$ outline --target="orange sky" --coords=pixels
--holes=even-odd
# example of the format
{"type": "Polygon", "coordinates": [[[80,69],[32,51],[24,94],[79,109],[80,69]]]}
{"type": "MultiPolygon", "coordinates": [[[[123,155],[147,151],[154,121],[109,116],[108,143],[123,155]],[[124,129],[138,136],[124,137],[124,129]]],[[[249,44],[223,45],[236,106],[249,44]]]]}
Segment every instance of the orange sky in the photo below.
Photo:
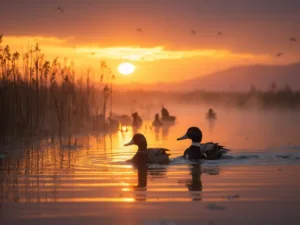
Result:
{"type": "Polygon", "coordinates": [[[167,82],[188,79],[207,74],[237,65],[264,64],[287,64],[295,62],[300,58],[298,42],[293,43],[289,41],[290,37],[300,38],[300,31],[296,29],[300,23],[300,4],[290,1],[283,3],[279,1],[255,0],[250,4],[248,0],[230,0],[225,4],[220,0],[204,1],[189,0],[184,2],[175,0],[147,1],[126,1],[114,0],[101,2],[74,0],[72,4],[67,1],[53,1],[49,3],[42,3],[35,1],[25,2],[15,0],[9,1],[3,0],[0,8],[1,32],[4,33],[4,43],[11,45],[13,50],[25,51],[37,41],[48,59],[52,59],[58,56],[62,59],[67,58],[74,61],[77,74],[91,66],[93,76],[97,81],[100,61],[105,59],[117,76],[116,82],[167,82]],[[125,61],[130,61],[137,67],[134,74],[124,77],[117,72],[118,64],[125,61]],[[285,53],[281,58],[274,56],[279,52],[285,53]],[[63,13],[57,10],[57,5],[65,9],[63,13]],[[136,28],[142,28],[144,32],[138,32],[136,28]],[[223,35],[216,35],[219,30],[223,35]],[[198,33],[191,34],[192,29],[198,33]]]}

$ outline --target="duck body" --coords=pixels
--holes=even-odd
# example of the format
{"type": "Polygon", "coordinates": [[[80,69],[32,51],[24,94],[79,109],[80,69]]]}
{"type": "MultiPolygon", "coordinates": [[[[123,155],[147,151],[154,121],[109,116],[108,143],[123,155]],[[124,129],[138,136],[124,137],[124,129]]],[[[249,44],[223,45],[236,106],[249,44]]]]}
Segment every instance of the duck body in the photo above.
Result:
{"type": "Polygon", "coordinates": [[[174,116],[170,116],[166,117],[162,117],[161,120],[165,122],[174,123],[176,119],[176,117],[174,116]]]}
{"type": "Polygon", "coordinates": [[[177,117],[173,116],[170,115],[168,110],[163,106],[162,107],[161,112],[162,118],[160,119],[164,122],[174,123],[176,119],[176,118],[177,117]]]}
{"type": "Polygon", "coordinates": [[[183,157],[187,159],[197,160],[198,159],[202,159],[213,160],[220,159],[223,155],[224,154],[229,151],[222,146],[217,143],[209,142],[208,143],[204,143],[199,145],[194,145],[192,144],[189,148],[185,150],[183,157]]]}
{"type": "Polygon", "coordinates": [[[152,121],[152,126],[155,127],[159,127],[163,126],[163,124],[160,120],[159,118],[159,114],[157,113],[155,116],[153,123],[152,121]]]}
{"type": "Polygon", "coordinates": [[[154,120],[152,123],[152,126],[155,127],[159,127],[163,126],[163,123],[162,122],[158,120],[154,120]]]}
{"type": "Polygon", "coordinates": [[[111,117],[116,120],[122,125],[124,126],[128,126],[132,125],[132,120],[130,116],[123,114],[124,115],[112,114],[111,117]]]}
{"type": "Polygon", "coordinates": [[[107,119],[106,128],[107,128],[111,131],[117,131],[119,127],[120,124],[118,120],[112,117],[110,117],[107,119]]]}
{"type": "Polygon", "coordinates": [[[185,135],[177,139],[178,140],[190,139],[192,140],[192,144],[189,148],[185,150],[183,157],[186,159],[191,160],[197,160],[201,159],[212,160],[217,160],[219,159],[230,150],[227,149],[223,146],[213,142],[201,143],[202,139],[202,133],[200,129],[196,127],[190,127],[185,135]]]}
{"type": "Polygon", "coordinates": [[[131,160],[134,164],[138,165],[145,164],[168,164],[169,162],[169,154],[165,153],[170,150],[162,148],[148,148],[148,149],[143,151],[139,151],[135,154],[131,160]]]}
{"type": "Polygon", "coordinates": [[[171,154],[167,154],[168,149],[164,148],[147,148],[147,143],[146,139],[143,134],[138,133],[136,134],[135,134],[130,142],[124,145],[125,146],[136,145],[138,146],[138,150],[132,159],[131,159],[126,162],[131,162],[135,164],[136,165],[157,164],[168,164],[170,160],[169,159],[169,155],[171,154]]]}
{"type": "Polygon", "coordinates": [[[137,112],[133,113],[132,116],[133,120],[132,125],[134,127],[141,127],[143,122],[141,117],[139,116],[137,112]]]}
{"type": "Polygon", "coordinates": [[[207,119],[216,119],[216,113],[212,110],[214,109],[209,109],[206,115],[207,119]]]}

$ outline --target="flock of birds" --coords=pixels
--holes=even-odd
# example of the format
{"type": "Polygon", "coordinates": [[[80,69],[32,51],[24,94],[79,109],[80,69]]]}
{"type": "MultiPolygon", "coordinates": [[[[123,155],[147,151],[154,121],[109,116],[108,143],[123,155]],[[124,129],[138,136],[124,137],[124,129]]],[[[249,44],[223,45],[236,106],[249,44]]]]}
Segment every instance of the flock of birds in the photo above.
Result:
{"type": "MultiPolygon", "coordinates": [[[[197,31],[193,29],[191,29],[190,32],[192,35],[196,35],[197,33],[197,31]]],[[[136,31],[142,33],[145,31],[141,28],[136,28],[136,31]]],[[[217,31],[217,34],[218,36],[222,36],[224,33],[219,31],[218,33],[217,31]]]]}
{"type": "MultiPolygon", "coordinates": [[[[135,29],[137,30],[136,31],[140,33],[144,33],[144,29],[140,27],[139,27],[135,29]]],[[[289,40],[291,42],[298,42],[298,39],[294,37],[290,37],[289,40]]],[[[190,32],[191,35],[197,35],[197,30],[193,29],[191,29],[190,32]]],[[[64,13],[64,9],[62,7],[58,6],[57,9],[60,13],[64,13]]],[[[215,34],[218,36],[222,36],[226,34],[225,33],[221,31],[219,31],[215,34]]],[[[285,55],[285,53],[279,52],[276,55],[275,53],[275,57],[280,57],[284,55],[285,55]]],[[[92,52],[94,53],[91,53],[91,55],[95,55],[96,53],[92,52]]]]}
{"type": "MultiPolygon", "coordinates": [[[[298,42],[298,40],[294,37],[292,37],[288,40],[291,42],[298,42]]],[[[192,35],[196,35],[197,33],[197,31],[193,29],[191,29],[190,32],[192,35]]],[[[217,34],[217,36],[223,36],[224,34],[224,32],[219,31],[215,34],[217,34]]],[[[280,57],[284,55],[284,53],[280,52],[279,51],[276,55],[276,57],[280,57]]],[[[136,30],[137,32],[141,32],[141,33],[145,31],[141,28],[137,28],[136,30]]]]}

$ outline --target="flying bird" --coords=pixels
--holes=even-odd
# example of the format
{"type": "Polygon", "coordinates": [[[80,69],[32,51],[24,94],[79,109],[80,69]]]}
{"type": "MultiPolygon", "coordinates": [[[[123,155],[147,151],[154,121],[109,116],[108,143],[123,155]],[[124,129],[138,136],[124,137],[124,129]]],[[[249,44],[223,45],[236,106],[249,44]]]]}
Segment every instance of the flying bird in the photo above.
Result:
{"type": "Polygon", "coordinates": [[[291,37],[290,40],[292,42],[297,42],[297,39],[293,37],[291,37]]]}
{"type": "Polygon", "coordinates": [[[196,35],[197,32],[194,30],[189,31],[192,33],[190,34],[196,35]]]}
{"type": "Polygon", "coordinates": [[[63,13],[64,11],[64,9],[60,7],[57,7],[57,9],[63,13]]]}
{"type": "Polygon", "coordinates": [[[93,52],[92,51],[91,55],[95,55],[97,53],[93,52]]]}
{"type": "Polygon", "coordinates": [[[223,32],[217,32],[217,35],[221,36],[222,34],[223,36],[223,32]]]}
{"type": "Polygon", "coordinates": [[[139,32],[143,32],[143,29],[141,28],[137,28],[136,31],[139,32]]]}
{"type": "Polygon", "coordinates": [[[283,55],[284,54],[280,52],[276,54],[276,57],[279,57],[283,55]]]}

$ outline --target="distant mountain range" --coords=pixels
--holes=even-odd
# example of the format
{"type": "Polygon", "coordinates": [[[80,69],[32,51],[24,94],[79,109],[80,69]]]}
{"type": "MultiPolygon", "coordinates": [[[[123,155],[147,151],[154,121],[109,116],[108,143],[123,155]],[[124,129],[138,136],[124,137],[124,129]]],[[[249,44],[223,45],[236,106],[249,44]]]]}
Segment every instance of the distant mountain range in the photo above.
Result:
{"type": "Polygon", "coordinates": [[[126,86],[126,89],[136,89],[164,91],[186,91],[205,90],[228,91],[249,91],[251,84],[257,88],[263,90],[267,90],[272,82],[276,82],[279,88],[284,86],[287,84],[294,90],[300,90],[300,63],[294,63],[296,64],[284,65],[263,65],[241,66],[235,67],[203,76],[175,83],[160,83],[147,85],[143,84],[134,83],[126,86]]]}

